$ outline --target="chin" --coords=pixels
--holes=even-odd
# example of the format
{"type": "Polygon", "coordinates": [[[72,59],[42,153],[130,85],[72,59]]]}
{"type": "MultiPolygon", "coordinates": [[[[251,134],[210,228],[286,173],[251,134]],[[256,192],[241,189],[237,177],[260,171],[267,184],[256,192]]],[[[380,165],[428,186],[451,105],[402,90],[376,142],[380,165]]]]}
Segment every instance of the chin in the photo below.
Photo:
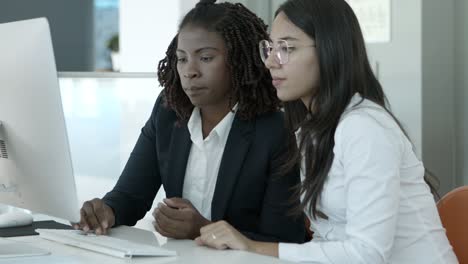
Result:
{"type": "Polygon", "coordinates": [[[277,93],[277,97],[283,102],[287,102],[297,100],[290,95],[291,94],[286,93],[283,91],[278,91],[277,93]]]}
{"type": "Polygon", "coordinates": [[[204,106],[205,105],[207,104],[202,100],[199,100],[190,98],[190,102],[196,107],[200,108],[204,106]]]}
{"type": "Polygon", "coordinates": [[[198,97],[192,97],[187,95],[187,96],[190,101],[194,106],[198,106],[198,105],[202,104],[203,100],[202,98],[198,97]]]}

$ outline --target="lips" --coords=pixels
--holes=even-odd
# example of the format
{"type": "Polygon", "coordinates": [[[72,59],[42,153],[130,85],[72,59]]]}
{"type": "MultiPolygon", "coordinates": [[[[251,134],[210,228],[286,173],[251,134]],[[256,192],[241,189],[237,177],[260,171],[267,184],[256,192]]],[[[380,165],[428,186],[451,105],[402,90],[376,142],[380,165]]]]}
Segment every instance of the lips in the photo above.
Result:
{"type": "Polygon", "coordinates": [[[184,89],[187,94],[190,95],[196,95],[202,92],[207,89],[206,87],[196,86],[189,86],[191,87],[187,88],[184,89]]]}
{"type": "Polygon", "coordinates": [[[274,85],[277,89],[280,85],[281,87],[281,84],[287,79],[274,77],[272,80],[273,87],[274,85]]]}

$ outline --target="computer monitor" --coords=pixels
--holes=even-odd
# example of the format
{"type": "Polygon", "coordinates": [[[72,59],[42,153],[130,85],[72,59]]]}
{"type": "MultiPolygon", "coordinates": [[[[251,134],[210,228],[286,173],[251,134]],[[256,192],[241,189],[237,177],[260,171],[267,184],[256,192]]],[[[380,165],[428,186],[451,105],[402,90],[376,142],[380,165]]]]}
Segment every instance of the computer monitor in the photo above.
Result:
{"type": "Polygon", "coordinates": [[[75,222],[79,220],[79,210],[69,145],[58,80],[48,21],[44,18],[0,24],[0,119],[1,124],[0,129],[0,203],[27,209],[36,212],[75,222]]]}

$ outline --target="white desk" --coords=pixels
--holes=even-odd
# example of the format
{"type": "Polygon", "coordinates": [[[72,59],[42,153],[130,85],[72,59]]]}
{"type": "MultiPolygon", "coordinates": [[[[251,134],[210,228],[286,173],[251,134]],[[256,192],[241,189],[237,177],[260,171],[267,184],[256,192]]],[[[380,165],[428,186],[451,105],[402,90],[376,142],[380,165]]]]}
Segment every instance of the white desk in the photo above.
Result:
{"type": "MultiPolygon", "coordinates": [[[[183,263],[192,264],[203,263],[224,264],[237,263],[248,264],[252,263],[259,264],[291,263],[274,258],[241,251],[229,250],[221,251],[197,246],[193,240],[179,240],[167,239],[153,231],[160,246],[168,249],[177,251],[178,256],[174,257],[156,257],[144,258],[122,259],[104,255],[90,251],[61,244],[43,239],[38,236],[31,236],[8,238],[12,240],[29,243],[34,246],[42,248],[51,252],[53,254],[46,256],[9,259],[0,260],[0,263],[17,264],[33,263],[38,264],[44,263],[51,264],[59,263],[82,264],[88,264],[97,263],[102,264],[135,263],[149,263],[156,264],[183,263]]],[[[148,223],[139,224],[142,226],[148,223]]]]}

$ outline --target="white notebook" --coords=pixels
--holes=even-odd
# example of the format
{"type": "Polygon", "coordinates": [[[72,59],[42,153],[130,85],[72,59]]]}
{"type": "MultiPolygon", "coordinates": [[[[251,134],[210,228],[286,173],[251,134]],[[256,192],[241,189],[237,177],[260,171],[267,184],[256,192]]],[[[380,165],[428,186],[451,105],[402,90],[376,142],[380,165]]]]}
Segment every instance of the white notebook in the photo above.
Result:
{"type": "Polygon", "coordinates": [[[123,258],[161,256],[177,256],[176,252],[162,248],[157,245],[152,245],[145,243],[139,243],[122,238],[122,233],[146,232],[153,236],[155,236],[151,232],[123,226],[121,226],[110,230],[109,235],[103,236],[97,236],[93,234],[85,234],[84,232],[77,230],[38,229],[36,229],[41,238],[84,249],[116,257],[123,258]]]}

